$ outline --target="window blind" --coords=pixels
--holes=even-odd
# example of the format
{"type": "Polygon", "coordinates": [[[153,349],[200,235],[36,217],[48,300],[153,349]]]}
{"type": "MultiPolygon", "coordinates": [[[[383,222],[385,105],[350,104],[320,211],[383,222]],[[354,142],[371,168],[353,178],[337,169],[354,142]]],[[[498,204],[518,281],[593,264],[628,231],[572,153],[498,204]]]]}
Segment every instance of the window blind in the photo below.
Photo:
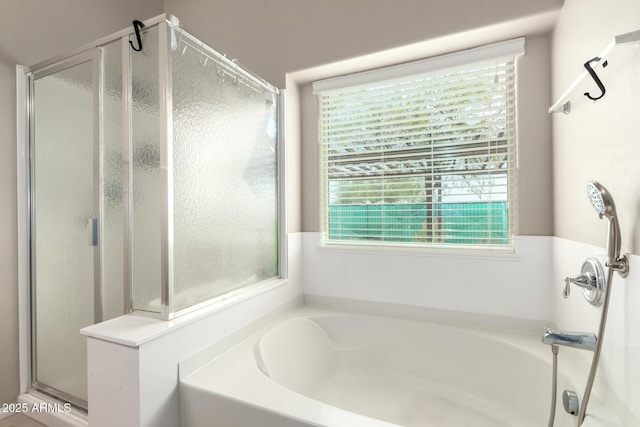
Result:
{"type": "Polygon", "coordinates": [[[323,208],[322,223],[325,240],[330,243],[388,244],[498,248],[511,248],[516,227],[516,177],[515,81],[514,58],[521,43],[507,53],[501,43],[498,57],[494,46],[436,59],[439,68],[448,62],[456,65],[434,69],[434,60],[425,60],[422,73],[417,63],[346,77],[351,86],[335,81],[314,83],[314,92],[318,96],[323,208]],[[465,53],[472,62],[464,63],[465,53]]]}

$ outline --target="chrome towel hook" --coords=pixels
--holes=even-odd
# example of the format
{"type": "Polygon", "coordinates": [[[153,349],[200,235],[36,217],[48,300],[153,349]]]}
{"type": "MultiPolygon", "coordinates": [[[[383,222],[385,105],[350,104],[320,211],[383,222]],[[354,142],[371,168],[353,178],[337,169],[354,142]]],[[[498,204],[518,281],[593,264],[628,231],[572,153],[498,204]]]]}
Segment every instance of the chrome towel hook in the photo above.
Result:
{"type": "MultiPolygon", "coordinates": [[[[587,62],[583,65],[589,74],[593,79],[601,91],[600,95],[596,97],[591,96],[590,92],[586,92],[583,94],[590,99],[594,101],[601,99],[605,94],[606,90],[602,82],[597,75],[593,69],[591,65],[592,62],[598,62],[602,59],[599,57],[595,57],[587,62]]],[[[601,66],[605,67],[609,64],[606,60],[601,66]]]]}
{"type": "Polygon", "coordinates": [[[132,23],[133,25],[136,37],[137,38],[138,48],[136,48],[131,40],[130,39],[129,43],[134,51],[138,51],[138,52],[142,50],[142,43],[141,39],[140,30],[141,29],[145,27],[145,24],[138,20],[134,20],[132,23]]]}

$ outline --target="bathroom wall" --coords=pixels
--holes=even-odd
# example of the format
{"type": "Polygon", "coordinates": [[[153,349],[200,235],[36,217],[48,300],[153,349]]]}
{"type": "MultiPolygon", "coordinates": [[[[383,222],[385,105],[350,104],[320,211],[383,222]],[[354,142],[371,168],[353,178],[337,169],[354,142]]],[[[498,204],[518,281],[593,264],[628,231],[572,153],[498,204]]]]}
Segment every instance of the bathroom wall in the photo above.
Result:
{"type": "MultiPolygon", "coordinates": [[[[516,59],[517,95],[518,173],[517,185],[518,189],[518,234],[549,236],[553,234],[552,204],[552,174],[540,171],[550,171],[551,157],[551,121],[546,111],[550,98],[550,45],[548,36],[526,37],[525,48],[526,54],[516,59]]],[[[303,183],[302,202],[302,225],[305,232],[320,232],[320,211],[318,149],[318,106],[310,84],[301,87],[302,119],[302,179],[303,183]]],[[[390,52],[382,52],[376,55],[379,61],[387,60],[390,52]]],[[[500,33],[502,37],[508,38],[516,35],[500,33]]]]}
{"type": "Polygon", "coordinates": [[[134,1],[112,0],[107,2],[96,0],[53,0],[49,1],[33,0],[10,1],[2,0],[2,13],[0,17],[0,34],[2,42],[0,46],[0,59],[11,67],[17,63],[27,66],[66,53],[109,34],[130,26],[133,19],[145,19],[164,13],[164,5],[162,0],[138,0],[134,1]]]}
{"type": "Polygon", "coordinates": [[[479,318],[486,314],[489,318],[502,317],[501,326],[513,327],[517,324],[535,327],[542,331],[541,321],[547,321],[551,318],[550,294],[551,238],[547,236],[518,236],[516,240],[517,254],[470,254],[434,252],[430,251],[374,248],[357,250],[322,245],[320,233],[303,233],[303,277],[304,291],[312,300],[331,301],[337,298],[379,304],[397,304],[410,310],[418,308],[427,313],[445,313],[452,316],[479,318]]]}
{"type": "Polygon", "coordinates": [[[13,83],[16,68],[0,63],[0,111],[0,207],[0,284],[0,322],[3,326],[3,332],[0,336],[0,403],[13,401],[18,393],[19,384],[18,367],[18,297],[17,274],[17,230],[16,177],[16,159],[15,138],[12,134],[13,125],[15,121],[15,90],[13,83]]]}
{"type": "MultiPolygon", "coordinates": [[[[595,256],[604,264],[608,221],[599,219],[587,200],[584,187],[589,180],[597,180],[609,189],[616,202],[622,235],[622,251],[630,254],[631,265],[628,277],[624,280],[616,273],[612,282],[611,301],[599,369],[594,393],[605,394],[608,386],[612,392],[607,394],[625,426],[638,425],[640,421],[640,384],[637,380],[640,376],[640,322],[637,307],[640,302],[640,209],[640,176],[638,165],[640,158],[640,124],[638,120],[640,84],[638,73],[640,66],[640,44],[616,47],[609,56],[609,66],[595,68],[606,88],[606,95],[595,103],[583,96],[584,91],[596,96],[601,92],[588,76],[571,97],[571,114],[553,114],[554,223],[556,237],[553,241],[552,293],[553,319],[560,329],[597,332],[602,308],[594,308],[585,301],[579,289],[573,289],[569,299],[561,297],[564,277],[578,274],[585,258],[595,256]]],[[[565,0],[565,4],[556,24],[552,37],[552,73],[554,101],[583,70],[583,63],[598,55],[612,40],[615,35],[640,30],[640,3],[636,0],[565,0]]],[[[587,359],[591,354],[582,354],[587,359]]],[[[580,396],[583,390],[576,390],[580,396]]]]}
{"type": "MultiPolygon", "coordinates": [[[[637,404],[640,400],[640,342],[640,311],[636,308],[640,297],[640,256],[629,254],[630,272],[625,280],[615,273],[611,284],[611,297],[597,377],[592,394],[604,399],[606,403],[619,418],[620,425],[627,427],[640,426],[640,408],[637,404]]],[[[573,286],[569,299],[562,298],[565,277],[579,274],[583,261],[589,257],[595,257],[604,265],[606,259],[604,247],[554,237],[552,241],[552,270],[549,284],[552,291],[547,303],[551,302],[552,318],[560,330],[581,331],[597,334],[602,308],[592,306],[584,298],[580,288],[573,286]]],[[[562,347],[559,356],[559,364],[563,363],[565,353],[573,353],[585,360],[585,367],[591,362],[592,353],[562,347]]],[[[588,373],[585,368],[582,378],[574,378],[579,387],[576,391],[581,399],[588,373]]]]}
{"type": "MultiPolygon", "coordinates": [[[[307,2],[292,0],[272,0],[259,2],[247,0],[219,0],[213,3],[206,0],[165,0],[166,11],[179,17],[185,29],[194,34],[218,51],[238,59],[240,63],[277,86],[295,92],[317,79],[418,59],[525,35],[536,35],[549,33],[563,0],[523,1],[492,0],[481,3],[465,0],[443,2],[366,0],[307,2]]],[[[300,185],[289,187],[289,232],[317,231],[317,221],[311,220],[315,212],[317,191],[312,160],[307,155],[315,145],[315,139],[300,138],[300,129],[294,124],[286,124],[293,128],[287,135],[289,148],[287,166],[290,179],[300,185]]],[[[551,234],[551,217],[550,174],[536,183],[522,182],[541,196],[523,199],[522,211],[532,213],[534,230],[522,229],[527,234],[551,234]]],[[[544,121],[535,120],[531,122],[538,130],[540,149],[531,151],[531,155],[550,164],[550,130],[544,121]]],[[[533,95],[546,96],[547,92],[536,83],[530,86],[533,95]]],[[[539,75],[543,80],[548,75],[546,58],[539,66],[544,71],[539,75]]],[[[289,121],[296,120],[295,116],[288,116],[289,121]]]]}
{"type": "Polygon", "coordinates": [[[275,85],[283,87],[287,73],[427,40],[524,18],[547,19],[546,15],[555,15],[562,4],[561,0],[518,1],[500,0],[487,0],[480,4],[472,0],[460,0],[441,2],[418,0],[403,0],[391,2],[384,0],[326,0],[321,2],[290,0],[271,0],[263,1],[241,0],[165,0],[166,11],[179,17],[186,30],[193,33],[219,51],[227,54],[275,85]]]}
{"type": "Polygon", "coordinates": [[[15,84],[16,64],[29,66],[57,55],[65,53],[108,34],[127,27],[135,17],[144,19],[163,13],[163,2],[159,0],[139,0],[132,2],[125,0],[102,1],[90,0],[41,1],[37,0],[10,1],[2,0],[0,19],[0,322],[3,332],[0,336],[0,403],[14,401],[19,392],[18,345],[18,298],[16,172],[16,89],[15,84]]]}
{"type": "MultiPolygon", "coordinates": [[[[550,41],[546,36],[562,4],[562,0],[491,0],[481,5],[471,0],[443,2],[366,0],[310,2],[295,0],[166,0],[108,1],[88,0],[3,1],[0,17],[0,231],[0,323],[6,333],[0,334],[0,402],[12,401],[18,393],[15,125],[15,63],[31,65],[128,26],[133,18],[145,19],[166,11],[181,18],[184,28],[276,85],[287,88],[293,120],[287,124],[289,147],[289,232],[303,232],[305,292],[316,295],[341,296],[507,316],[553,320],[563,329],[596,330],[600,310],[587,305],[577,290],[567,301],[560,297],[563,276],[578,273],[584,256],[602,256],[606,237],[606,221],[598,219],[584,196],[584,183],[595,178],[607,186],[616,199],[623,235],[623,250],[640,256],[640,176],[637,165],[640,158],[639,81],[640,46],[619,47],[610,55],[607,69],[597,69],[607,88],[607,95],[595,103],[582,96],[583,91],[599,92],[588,78],[575,92],[571,115],[554,114],[552,135],[545,109],[579,74],[585,61],[595,56],[618,34],[640,29],[640,5],[637,0],[565,0],[550,41]],[[315,79],[410,60],[529,33],[526,62],[520,71],[530,74],[520,89],[518,103],[530,110],[519,124],[521,146],[520,257],[462,261],[449,257],[450,271],[476,264],[487,268],[455,285],[434,273],[443,265],[438,257],[403,255],[389,257],[395,269],[376,276],[377,255],[324,251],[318,246],[316,140],[311,118],[295,119],[296,103],[301,103],[303,115],[315,108],[308,84],[315,79]],[[353,274],[368,270],[372,281],[349,282],[338,273],[353,274]],[[407,264],[421,281],[392,275],[394,271],[407,272],[407,264]],[[474,278],[494,284],[487,290],[472,287],[474,278]],[[551,54],[551,80],[553,97],[549,96],[549,50],[551,54]]],[[[625,281],[614,278],[611,313],[600,372],[622,402],[638,402],[640,392],[633,379],[638,378],[640,323],[634,311],[640,290],[638,257],[632,257],[632,272],[625,281]]],[[[636,409],[629,417],[640,417],[636,409]]]]}
{"type": "MultiPolygon", "coordinates": [[[[186,30],[196,35],[216,49],[227,54],[274,84],[287,87],[291,122],[287,124],[288,150],[289,232],[316,231],[314,219],[303,222],[302,205],[309,212],[314,204],[306,202],[318,192],[308,190],[315,185],[312,178],[301,179],[302,163],[310,161],[302,153],[300,121],[295,118],[295,106],[300,100],[298,89],[316,78],[323,78],[337,72],[354,72],[369,67],[410,60],[524,34],[543,34],[550,29],[563,0],[526,1],[492,0],[479,4],[471,0],[444,2],[366,0],[310,2],[295,0],[252,1],[248,0],[138,0],[134,2],[122,0],[103,1],[93,0],[5,1],[0,16],[0,202],[0,320],[5,332],[0,338],[0,402],[11,401],[18,394],[17,307],[17,269],[15,135],[15,64],[30,65],[63,53],[129,25],[132,19],[144,19],[164,12],[176,14],[182,21],[186,30]],[[381,60],[375,53],[381,51],[392,53],[381,60]],[[405,51],[398,50],[398,46],[409,46],[405,51]]],[[[524,233],[545,234],[551,231],[549,216],[551,202],[545,199],[532,216],[541,223],[529,222],[533,230],[521,229],[524,233]]],[[[531,144],[532,154],[548,158],[548,128],[541,124],[542,150],[537,152],[531,144]]],[[[527,213],[531,207],[524,204],[520,208],[527,213]]],[[[532,205],[539,202],[534,198],[529,201],[532,205]]],[[[530,90],[539,92],[535,84],[530,90]]],[[[311,139],[303,143],[314,145],[311,139]]]]}
{"type": "Polygon", "coordinates": [[[246,292],[223,298],[207,308],[183,316],[170,322],[139,316],[123,316],[83,329],[83,333],[88,338],[88,360],[89,422],[92,427],[130,427],[143,426],[174,427],[179,425],[178,364],[203,351],[222,345],[237,331],[244,328],[254,330],[281,310],[302,304],[301,261],[301,233],[289,233],[288,238],[288,256],[289,274],[288,279],[260,283],[246,288],[246,292]]]}
{"type": "MultiPolygon", "coordinates": [[[[415,278],[438,269],[439,257],[390,256],[390,265],[402,266],[402,284],[386,283],[366,266],[376,264],[376,256],[347,251],[328,253],[319,248],[318,238],[319,224],[316,106],[309,85],[315,80],[423,58],[525,35],[527,55],[520,59],[518,105],[521,115],[518,123],[520,179],[519,234],[525,236],[549,236],[553,234],[551,184],[551,123],[546,108],[550,101],[550,48],[547,33],[551,31],[562,1],[526,2],[493,1],[479,8],[475,2],[428,2],[409,0],[394,2],[360,0],[347,2],[329,1],[320,4],[287,0],[273,0],[268,2],[218,1],[214,5],[202,0],[166,0],[167,12],[179,16],[185,29],[197,35],[220,52],[225,52],[279,87],[286,83],[289,100],[298,91],[301,108],[300,125],[287,134],[289,178],[299,172],[300,193],[289,192],[290,207],[301,206],[299,211],[289,211],[289,232],[303,231],[304,291],[315,296],[341,297],[383,302],[412,303],[418,306],[538,319],[546,319],[550,314],[544,302],[549,290],[545,280],[536,293],[527,293],[531,286],[521,283],[513,283],[508,273],[490,281],[491,271],[511,271],[515,274],[527,274],[534,265],[544,265],[536,272],[546,278],[550,270],[544,261],[551,243],[543,238],[523,241],[519,248],[525,252],[508,261],[480,261],[482,284],[488,283],[480,298],[462,299],[465,279],[432,277],[426,282],[415,278]],[[487,299],[499,303],[486,305],[487,299]],[[359,280],[350,280],[359,272],[359,280]]],[[[463,257],[456,262],[464,263],[468,260],[463,257]]]]}
{"type": "MultiPolygon", "coordinates": [[[[606,95],[595,103],[583,96],[583,92],[589,92],[594,96],[601,93],[591,78],[587,78],[575,91],[571,99],[571,111],[569,115],[557,114],[553,115],[554,199],[555,233],[558,237],[599,246],[606,245],[607,224],[595,214],[585,196],[585,184],[591,180],[597,180],[607,187],[615,199],[623,235],[622,250],[640,255],[640,176],[638,172],[640,124],[638,120],[640,84],[638,73],[640,62],[640,45],[617,46],[609,56],[609,66],[605,68],[597,67],[597,71],[606,88],[606,95]]],[[[552,67],[554,101],[578,76],[584,69],[582,64],[598,55],[618,34],[640,30],[640,5],[637,0],[595,0],[586,2],[578,0],[566,0],[553,32],[552,67]]]]}
{"type": "Polygon", "coordinates": [[[322,246],[320,234],[319,211],[317,102],[308,84],[301,89],[302,111],[302,164],[303,168],[302,219],[304,234],[304,284],[306,293],[315,296],[393,303],[427,308],[486,314],[535,320],[550,319],[551,311],[548,303],[551,287],[547,279],[550,275],[550,256],[552,228],[552,174],[540,172],[551,170],[551,120],[546,110],[550,101],[550,45],[548,36],[526,37],[525,55],[516,60],[517,73],[518,191],[518,232],[516,256],[504,256],[473,254],[440,254],[428,251],[384,251],[378,253],[365,250],[322,246]]]}

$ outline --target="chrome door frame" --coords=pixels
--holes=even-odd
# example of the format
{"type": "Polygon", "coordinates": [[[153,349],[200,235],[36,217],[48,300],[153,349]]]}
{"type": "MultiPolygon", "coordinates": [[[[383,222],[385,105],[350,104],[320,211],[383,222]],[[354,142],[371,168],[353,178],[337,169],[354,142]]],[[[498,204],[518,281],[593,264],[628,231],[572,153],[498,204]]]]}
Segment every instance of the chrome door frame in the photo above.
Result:
{"type": "MultiPolygon", "coordinates": [[[[37,347],[36,296],[37,292],[36,259],[33,242],[36,237],[35,217],[37,206],[35,199],[35,151],[34,88],[35,81],[64,70],[86,63],[91,61],[92,71],[93,115],[93,201],[92,206],[93,214],[92,218],[96,218],[101,229],[101,199],[100,195],[101,169],[101,154],[100,109],[102,98],[100,87],[101,71],[101,47],[96,47],[29,73],[28,94],[28,139],[29,149],[28,170],[29,181],[27,189],[28,193],[29,217],[28,224],[30,277],[29,281],[30,295],[31,365],[29,388],[36,390],[68,402],[84,410],[88,410],[88,402],[84,400],[37,381],[36,377],[37,369],[37,347]]],[[[93,274],[94,284],[94,323],[102,322],[101,251],[100,232],[98,232],[97,245],[94,245],[93,254],[94,269],[93,274]]]]}

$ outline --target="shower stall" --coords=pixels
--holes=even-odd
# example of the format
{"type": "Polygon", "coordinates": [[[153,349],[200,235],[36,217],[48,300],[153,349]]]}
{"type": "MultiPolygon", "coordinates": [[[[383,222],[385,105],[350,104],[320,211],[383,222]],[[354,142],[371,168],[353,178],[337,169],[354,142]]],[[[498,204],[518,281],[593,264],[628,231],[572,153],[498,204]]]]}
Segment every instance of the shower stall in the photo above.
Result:
{"type": "Polygon", "coordinates": [[[280,91],[182,30],[176,18],[162,15],[134,26],[66,55],[25,69],[28,147],[26,203],[30,294],[31,366],[29,382],[32,388],[87,409],[86,344],[78,330],[89,325],[132,312],[168,320],[284,274],[278,258],[284,230],[280,223],[279,141],[280,91]]]}

